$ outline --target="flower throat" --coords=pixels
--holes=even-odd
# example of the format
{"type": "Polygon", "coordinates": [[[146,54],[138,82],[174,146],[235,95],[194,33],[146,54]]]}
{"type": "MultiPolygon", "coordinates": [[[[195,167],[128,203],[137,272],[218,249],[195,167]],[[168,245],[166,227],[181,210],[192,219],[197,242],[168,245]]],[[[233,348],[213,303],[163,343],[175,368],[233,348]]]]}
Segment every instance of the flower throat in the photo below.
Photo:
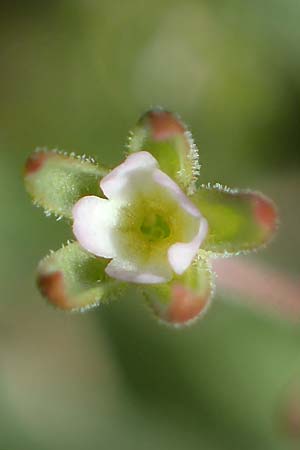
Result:
{"type": "Polygon", "coordinates": [[[170,236],[170,228],[168,224],[161,215],[155,213],[151,213],[151,214],[144,218],[140,229],[143,234],[148,240],[152,242],[165,239],[170,236]]]}

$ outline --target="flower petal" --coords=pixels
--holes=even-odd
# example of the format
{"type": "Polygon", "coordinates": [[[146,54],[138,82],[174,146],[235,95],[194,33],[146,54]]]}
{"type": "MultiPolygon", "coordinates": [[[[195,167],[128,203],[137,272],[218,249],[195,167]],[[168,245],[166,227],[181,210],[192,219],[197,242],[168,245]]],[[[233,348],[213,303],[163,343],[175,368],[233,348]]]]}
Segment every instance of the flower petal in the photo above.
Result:
{"type": "Polygon", "coordinates": [[[168,256],[169,262],[175,273],[179,275],[183,274],[190,265],[197,254],[199,248],[206,237],[208,230],[208,225],[206,219],[202,218],[200,220],[199,230],[197,234],[191,242],[185,243],[176,243],[171,246],[168,251],[168,256]]]}
{"type": "Polygon", "coordinates": [[[153,174],[153,179],[162,186],[168,189],[176,199],[182,209],[183,209],[193,216],[199,218],[199,227],[198,232],[194,238],[188,243],[175,243],[169,248],[168,253],[169,262],[175,272],[180,275],[187,269],[196,255],[201,244],[205,239],[208,229],[207,221],[201,217],[201,214],[197,207],[192,203],[179,187],[170,177],[160,170],[156,169],[153,174]]]}
{"type": "Polygon", "coordinates": [[[164,283],[168,281],[172,278],[172,272],[167,262],[163,263],[164,262],[154,262],[146,264],[140,264],[118,259],[115,259],[109,263],[105,270],[108,275],[113,278],[129,282],[137,283],[150,284],[155,284],[164,283]]]}
{"type": "Polygon", "coordinates": [[[124,189],[128,182],[129,177],[132,173],[136,171],[141,172],[150,172],[159,165],[153,156],[150,153],[143,151],[130,155],[129,155],[125,161],[114,169],[106,176],[101,180],[100,186],[102,190],[108,199],[115,198],[121,199],[122,198],[127,198],[130,193],[129,190],[131,189],[124,189]]]}
{"type": "Polygon", "coordinates": [[[113,238],[113,232],[117,222],[118,211],[118,207],[116,203],[111,201],[94,196],[86,196],[79,200],[74,207],[72,212],[74,221],[73,230],[75,236],[82,247],[86,250],[97,256],[108,258],[116,257],[116,251],[113,238]]]}
{"type": "Polygon", "coordinates": [[[201,216],[200,212],[197,208],[188,198],[176,183],[166,174],[159,169],[155,169],[153,173],[153,177],[154,181],[168,190],[177,200],[181,207],[187,211],[187,212],[196,217],[200,217],[201,216]]]}

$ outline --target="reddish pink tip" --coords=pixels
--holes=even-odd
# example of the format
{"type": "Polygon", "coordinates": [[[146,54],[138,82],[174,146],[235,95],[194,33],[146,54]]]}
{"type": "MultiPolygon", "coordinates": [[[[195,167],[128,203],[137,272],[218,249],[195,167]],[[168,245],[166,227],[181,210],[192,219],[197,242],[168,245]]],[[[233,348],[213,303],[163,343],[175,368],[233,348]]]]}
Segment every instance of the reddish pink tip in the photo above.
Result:
{"type": "Polygon", "coordinates": [[[51,153],[47,153],[40,151],[42,152],[37,152],[32,154],[27,160],[25,166],[25,175],[29,175],[33,174],[42,168],[43,165],[46,160],[50,157],[51,153]]]}
{"type": "Polygon", "coordinates": [[[152,131],[152,135],[153,139],[158,140],[162,140],[170,138],[177,134],[182,134],[185,132],[185,128],[178,118],[169,112],[163,111],[152,111],[148,113],[148,118],[152,131]]]}
{"type": "Polygon", "coordinates": [[[276,228],[278,218],[276,209],[273,203],[269,200],[263,197],[254,194],[253,198],[253,202],[254,214],[257,221],[266,231],[274,231],[276,228]]]}
{"type": "Polygon", "coordinates": [[[63,274],[59,271],[49,274],[39,274],[37,282],[39,288],[43,296],[47,297],[50,302],[54,305],[62,309],[70,309],[68,304],[68,300],[64,291],[63,274]]]}
{"type": "Polygon", "coordinates": [[[171,295],[171,303],[168,312],[168,321],[175,324],[183,324],[195,318],[202,312],[205,307],[207,303],[207,297],[199,296],[194,293],[180,284],[176,283],[172,286],[171,295]]]}

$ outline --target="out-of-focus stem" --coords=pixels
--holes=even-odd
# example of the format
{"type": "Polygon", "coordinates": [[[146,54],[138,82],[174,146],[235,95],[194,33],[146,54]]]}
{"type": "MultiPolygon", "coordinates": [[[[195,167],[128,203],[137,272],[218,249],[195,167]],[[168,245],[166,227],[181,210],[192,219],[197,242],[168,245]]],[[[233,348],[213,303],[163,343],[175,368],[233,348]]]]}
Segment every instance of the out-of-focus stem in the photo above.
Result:
{"type": "Polygon", "coordinates": [[[217,259],[213,261],[213,268],[217,275],[217,286],[222,289],[231,294],[241,296],[254,305],[279,313],[294,321],[300,321],[300,279],[295,279],[285,274],[260,264],[249,261],[242,258],[217,259]]]}

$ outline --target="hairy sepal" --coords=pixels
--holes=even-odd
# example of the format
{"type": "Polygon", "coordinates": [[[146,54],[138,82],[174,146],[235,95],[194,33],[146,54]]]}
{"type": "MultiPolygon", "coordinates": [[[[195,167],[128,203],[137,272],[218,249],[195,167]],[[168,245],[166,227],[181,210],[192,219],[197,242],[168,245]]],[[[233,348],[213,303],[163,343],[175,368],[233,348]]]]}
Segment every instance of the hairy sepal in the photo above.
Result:
{"type": "Polygon", "coordinates": [[[168,283],[151,286],[142,286],[142,293],[148,305],[154,314],[161,322],[177,328],[190,324],[204,315],[210,304],[214,290],[214,286],[213,275],[209,261],[205,258],[205,253],[201,251],[201,256],[199,256],[182,276],[177,276],[168,283]]]}
{"type": "Polygon", "coordinates": [[[86,195],[101,195],[99,184],[100,180],[108,173],[108,170],[96,164],[94,160],[84,156],[78,157],[74,154],[69,155],[61,152],[41,150],[31,154],[26,163],[24,173],[25,186],[33,201],[36,205],[44,208],[47,215],[53,214],[58,218],[62,217],[71,218],[73,205],[82,197],[86,195]]]}
{"type": "Polygon", "coordinates": [[[202,246],[203,249],[216,256],[228,256],[258,249],[266,244],[273,236],[278,226],[278,217],[276,208],[273,202],[268,198],[260,193],[246,190],[239,190],[231,189],[217,184],[213,186],[202,186],[190,198],[199,209],[208,222],[209,230],[207,237],[202,246]]]}
{"type": "Polygon", "coordinates": [[[200,167],[197,148],[194,142],[191,134],[182,122],[177,115],[162,109],[153,109],[144,114],[138,122],[136,126],[132,131],[129,138],[128,147],[129,152],[147,151],[153,155],[158,161],[161,169],[177,182],[183,190],[189,194],[195,191],[195,184],[200,172],[200,167]]]}
{"type": "Polygon", "coordinates": [[[109,260],[102,258],[98,258],[83,250],[77,242],[69,243],[56,252],[52,252],[40,262],[37,272],[37,284],[43,296],[46,297],[51,304],[58,308],[69,311],[83,311],[99,305],[101,303],[106,303],[120,296],[124,288],[124,284],[110,278],[105,274],[105,268],[109,260]]]}

